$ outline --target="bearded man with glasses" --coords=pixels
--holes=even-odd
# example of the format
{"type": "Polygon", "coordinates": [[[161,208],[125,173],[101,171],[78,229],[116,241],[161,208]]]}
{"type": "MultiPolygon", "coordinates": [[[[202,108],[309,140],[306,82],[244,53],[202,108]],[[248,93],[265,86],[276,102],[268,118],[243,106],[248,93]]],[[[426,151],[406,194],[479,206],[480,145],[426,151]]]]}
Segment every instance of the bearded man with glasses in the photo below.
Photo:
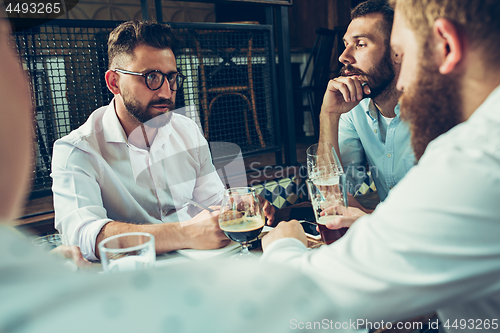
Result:
{"type": "MultiPolygon", "coordinates": [[[[229,241],[218,226],[218,212],[198,211],[184,199],[190,199],[207,206],[215,206],[221,202],[224,187],[213,166],[207,143],[197,125],[191,120],[174,112],[176,92],[181,88],[185,77],[177,68],[175,54],[178,42],[172,28],[167,25],[144,21],[140,22],[125,22],[111,32],[108,43],[109,70],[105,74],[107,86],[114,96],[110,104],[94,111],[83,125],[55,143],[53,153],[52,171],[56,229],[60,232],[65,245],[78,245],[86,259],[95,260],[99,257],[96,247],[102,239],[121,233],[138,231],[147,232],[155,236],[157,254],[184,248],[213,249],[226,245],[229,241]]],[[[270,203],[265,203],[268,218],[274,213],[270,203]]]]}

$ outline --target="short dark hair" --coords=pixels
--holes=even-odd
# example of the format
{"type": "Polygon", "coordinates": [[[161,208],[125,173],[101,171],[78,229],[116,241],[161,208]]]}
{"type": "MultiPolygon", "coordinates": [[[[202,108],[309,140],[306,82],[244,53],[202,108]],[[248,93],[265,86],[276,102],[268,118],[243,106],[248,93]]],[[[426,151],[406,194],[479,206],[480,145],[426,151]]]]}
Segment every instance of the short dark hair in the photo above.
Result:
{"type": "Polygon", "coordinates": [[[110,33],[108,41],[108,58],[110,69],[116,57],[122,54],[126,54],[131,55],[137,46],[142,45],[146,45],[160,49],[171,48],[175,55],[176,53],[179,42],[179,40],[173,29],[170,25],[157,23],[150,21],[129,21],[121,24],[110,33]]]}
{"type": "Polygon", "coordinates": [[[384,21],[382,25],[382,33],[386,36],[387,46],[390,42],[390,38],[394,17],[394,10],[391,6],[387,0],[368,0],[357,5],[351,12],[351,20],[371,14],[377,13],[382,14],[384,21]]]}

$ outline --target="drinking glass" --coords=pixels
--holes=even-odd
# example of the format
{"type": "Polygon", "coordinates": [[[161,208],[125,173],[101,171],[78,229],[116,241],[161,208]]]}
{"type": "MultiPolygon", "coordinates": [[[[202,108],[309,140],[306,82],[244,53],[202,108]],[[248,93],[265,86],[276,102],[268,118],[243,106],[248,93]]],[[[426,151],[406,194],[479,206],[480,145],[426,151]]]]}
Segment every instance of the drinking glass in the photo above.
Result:
{"type": "Polygon", "coordinates": [[[321,236],[324,243],[329,244],[339,237],[339,232],[335,230],[331,230],[326,227],[326,223],[330,222],[335,218],[344,214],[345,210],[348,205],[346,183],[346,178],[342,166],[333,146],[328,143],[325,142],[311,145],[307,150],[307,163],[309,179],[306,181],[317,224],[318,224],[321,236]]]}
{"type": "Polygon", "coordinates": [[[145,269],[154,267],[156,258],[155,243],[154,236],[148,233],[140,232],[133,232],[116,235],[105,239],[99,243],[98,247],[104,272],[111,273],[145,269]]]}
{"type": "Polygon", "coordinates": [[[314,144],[307,148],[306,152],[307,154],[307,163],[308,175],[310,179],[321,178],[328,178],[334,176],[338,176],[343,173],[343,169],[339,159],[332,145],[328,143],[324,142],[322,143],[314,144]]]}
{"type": "Polygon", "coordinates": [[[55,234],[51,234],[39,237],[37,237],[33,239],[33,244],[38,247],[40,247],[48,251],[49,251],[63,244],[60,235],[61,234],[55,233],[55,234]]]}
{"type": "Polygon", "coordinates": [[[241,243],[241,250],[238,258],[245,259],[253,257],[248,248],[248,243],[258,237],[264,226],[265,221],[262,205],[256,193],[254,188],[243,187],[231,188],[225,190],[219,217],[219,225],[228,238],[234,241],[241,243]]]}
{"type": "Polygon", "coordinates": [[[327,229],[326,224],[339,216],[342,216],[345,212],[346,207],[344,203],[342,192],[339,185],[339,177],[330,177],[332,178],[324,179],[319,178],[312,180],[307,178],[306,182],[310,196],[316,222],[319,229],[322,241],[326,244],[330,244],[334,241],[342,236],[343,232],[336,230],[327,229]]]}

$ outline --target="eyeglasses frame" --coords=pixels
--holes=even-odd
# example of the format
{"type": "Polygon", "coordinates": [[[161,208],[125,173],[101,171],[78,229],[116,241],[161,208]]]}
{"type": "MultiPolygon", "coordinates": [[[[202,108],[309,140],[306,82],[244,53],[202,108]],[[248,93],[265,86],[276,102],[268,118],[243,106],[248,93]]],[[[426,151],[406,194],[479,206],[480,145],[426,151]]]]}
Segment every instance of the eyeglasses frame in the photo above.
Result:
{"type": "Polygon", "coordinates": [[[181,88],[184,81],[187,77],[183,75],[178,69],[177,72],[169,73],[164,73],[159,70],[153,70],[146,73],[135,72],[121,69],[112,69],[111,71],[120,73],[125,74],[140,76],[144,76],[146,86],[152,91],[156,91],[162,87],[165,81],[165,77],[167,77],[167,81],[169,85],[170,90],[173,91],[177,91],[181,88]],[[162,81],[159,87],[155,89],[150,88],[147,82],[147,77],[150,73],[154,73],[152,72],[160,73],[162,76],[162,81]],[[174,74],[176,74],[182,78],[182,82],[181,83],[177,88],[176,90],[172,89],[172,85],[170,83],[170,76],[174,74]]]}

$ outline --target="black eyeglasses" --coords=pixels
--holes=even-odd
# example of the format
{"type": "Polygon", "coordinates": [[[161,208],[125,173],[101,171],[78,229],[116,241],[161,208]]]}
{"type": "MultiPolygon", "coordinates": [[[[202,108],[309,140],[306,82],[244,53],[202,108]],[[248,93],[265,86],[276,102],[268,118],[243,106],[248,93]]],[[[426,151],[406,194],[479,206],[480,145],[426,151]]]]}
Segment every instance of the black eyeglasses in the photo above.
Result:
{"type": "Polygon", "coordinates": [[[146,85],[152,92],[161,88],[164,82],[166,77],[169,84],[170,90],[175,91],[179,90],[181,88],[186,76],[179,72],[167,73],[163,73],[158,70],[154,70],[150,72],[146,73],[142,73],[129,71],[120,69],[114,69],[111,71],[131,75],[144,76],[146,85]]]}

